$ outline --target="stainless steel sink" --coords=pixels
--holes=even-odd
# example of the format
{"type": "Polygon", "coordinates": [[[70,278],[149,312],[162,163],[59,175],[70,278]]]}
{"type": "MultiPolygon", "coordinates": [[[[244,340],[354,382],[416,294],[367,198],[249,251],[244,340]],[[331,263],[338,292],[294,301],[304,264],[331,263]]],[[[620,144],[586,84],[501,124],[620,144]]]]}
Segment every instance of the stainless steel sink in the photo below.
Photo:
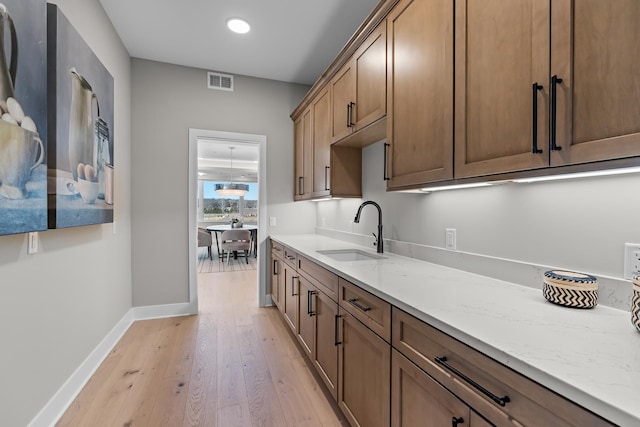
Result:
{"type": "Polygon", "coordinates": [[[382,259],[386,257],[356,249],[337,249],[335,250],[318,250],[317,252],[324,255],[329,257],[337,261],[347,262],[358,261],[366,261],[382,259]]]}

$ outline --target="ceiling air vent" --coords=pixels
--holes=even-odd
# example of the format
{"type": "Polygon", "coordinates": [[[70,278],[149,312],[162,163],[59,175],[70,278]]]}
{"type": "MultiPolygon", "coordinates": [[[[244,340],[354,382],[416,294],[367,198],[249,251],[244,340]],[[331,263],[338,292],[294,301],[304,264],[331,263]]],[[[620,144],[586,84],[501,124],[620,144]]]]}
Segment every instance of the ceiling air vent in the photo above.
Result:
{"type": "Polygon", "coordinates": [[[212,72],[208,72],[207,76],[208,86],[209,89],[216,89],[220,90],[233,91],[233,76],[219,73],[212,72]]]}

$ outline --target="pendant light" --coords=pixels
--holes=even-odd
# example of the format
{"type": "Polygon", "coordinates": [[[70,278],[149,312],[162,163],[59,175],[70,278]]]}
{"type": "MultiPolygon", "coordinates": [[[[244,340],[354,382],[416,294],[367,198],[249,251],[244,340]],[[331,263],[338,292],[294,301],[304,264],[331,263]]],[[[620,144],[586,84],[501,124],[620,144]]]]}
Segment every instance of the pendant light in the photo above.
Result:
{"type": "Polygon", "coordinates": [[[231,176],[230,183],[222,184],[216,184],[215,190],[218,195],[225,196],[244,196],[248,192],[249,188],[247,184],[239,184],[233,183],[233,151],[235,147],[229,147],[230,151],[231,167],[231,176]]]}

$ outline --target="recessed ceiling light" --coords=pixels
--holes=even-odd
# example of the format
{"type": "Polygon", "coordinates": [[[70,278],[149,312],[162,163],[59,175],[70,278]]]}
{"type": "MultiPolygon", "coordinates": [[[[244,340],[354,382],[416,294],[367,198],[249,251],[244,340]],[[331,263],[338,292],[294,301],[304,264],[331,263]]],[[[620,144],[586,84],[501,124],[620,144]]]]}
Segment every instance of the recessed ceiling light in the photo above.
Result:
{"type": "Polygon", "coordinates": [[[241,19],[237,18],[229,18],[226,22],[229,29],[234,32],[236,33],[243,34],[248,33],[250,30],[250,25],[245,21],[241,19]]]}

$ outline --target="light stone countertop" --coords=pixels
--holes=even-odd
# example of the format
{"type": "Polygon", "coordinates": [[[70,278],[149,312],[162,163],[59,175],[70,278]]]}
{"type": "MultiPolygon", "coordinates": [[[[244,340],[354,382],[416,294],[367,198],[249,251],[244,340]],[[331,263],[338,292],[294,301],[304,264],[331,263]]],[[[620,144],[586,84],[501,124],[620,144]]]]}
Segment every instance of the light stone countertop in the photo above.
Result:
{"type": "Polygon", "coordinates": [[[542,282],[539,290],[389,253],[382,254],[385,259],[347,262],[335,260],[316,251],[352,248],[374,253],[371,249],[323,236],[322,235],[279,235],[270,237],[340,276],[524,375],[607,419],[621,426],[640,426],[640,334],[631,323],[629,312],[598,305],[592,309],[576,309],[559,306],[545,301],[542,292],[542,282]]]}

